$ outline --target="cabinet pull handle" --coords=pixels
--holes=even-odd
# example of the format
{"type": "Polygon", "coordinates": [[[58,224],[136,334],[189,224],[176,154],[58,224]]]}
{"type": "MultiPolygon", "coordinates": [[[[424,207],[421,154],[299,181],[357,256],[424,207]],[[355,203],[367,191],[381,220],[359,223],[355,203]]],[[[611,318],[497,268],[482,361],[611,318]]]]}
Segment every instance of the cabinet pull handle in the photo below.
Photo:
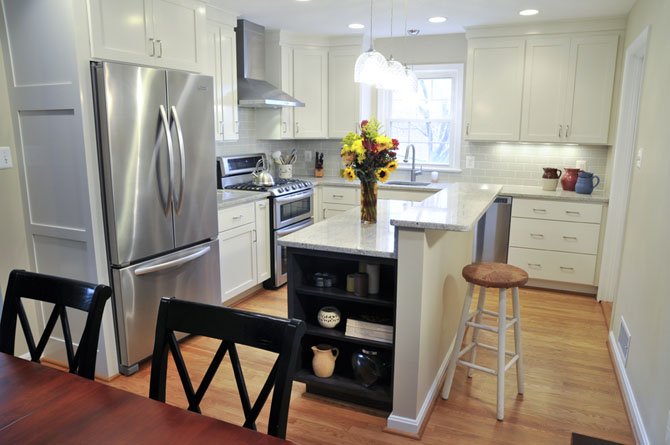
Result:
{"type": "Polygon", "coordinates": [[[300,129],[299,131],[299,122],[296,122],[295,125],[295,130],[296,134],[299,133],[300,129]]]}
{"type": "Polygon", "coordinates": [[[577,237],[573,236],[563,236],[563,239],[566,240],[570,240],[577,241],[578,239],[577,237]]]}
{"type": "Polygon", "coordinates": [[[234,220],[238,220],[242,219],[243,215],[239,215],[237,216],[233,216],[232,219],[234,220]]]}
{"type": "Polygon", "coordinates": [[[561,138],[562,136],[562,125],[559,125],[558,137],[561,138]]]}
{"type": "Polygon", "coordinates": [[[570,126],[568,125],[566,125],[565,137],[568,138],[569,136],[569,132],[570,126]]]}
{"type": "Polygon", "coordinates": [[[538,213],[546,214],[547,212],[547,210],[545,209],[537,208],[533,208],[533,212],[538,213]]]}
{"type": "Polygon", "coordinates": [[[155,50],[155,41],[153,38],[149,38],[149,42],[151,43],[151,51],[149,55],[152,57],[155,56],[156,51],[155,50]]]}
{"type": "Polygon", "coordinates": [[[257,233],[256,229],[251,230],[253,231],[253,242],[257,242],[257,233]]]}
{"type": "Polygon", "coordinates": [[[572,267],[570,267],[560,266],[560,269],[566,271],[573,271],[576,270],[572,267]]]}
{"type": "Polygon", "coordinates": [[[544,239],[544,235],[542,234],[536,233],[532,233],[529,235],[533,238],[542,239],[544,239]]]}
{"type": "Polygon", "coordinates": [[[219,122],[220,128],[220,133],[222,136],[225,135],[224,127],[225,129],[223,121],[221,121],[219,122]]]}
{"type": "Polygon", "coordinates": [[[540,263],[527,263],[530,268],[539,269],[543,268],[542,267],[540,263]]]}
{"type": "Polygon", "coordinates": [[[341,199],[345,196],[337,194],[333,194],[332,196],[333,198],[337,198],[341,199]]]}
{"type": "Polygon", "coordinates": [[[470,123],[467,123],[466,126],[466,136],[469,136],[470,123]]]}
{"type": "Polygon", "coordinates": [[[580,212],[578,211],[572,211],[566,210],[565,213],[569,215],[573,215],[578,216],[580,215],[580,212]]]}
{"type": "Polygon", "coordinates": [[[282,133],[287,133],[287,124],[284,120],[282,123],[282,133]]]}
{"type": "Polygon", "coordinates": [[[258,204],[259,208],[266,208],[266,203],[260,203],[258,204]]]}
{"type": "Polygon", "coordinates": [[[235,120],[237,121],[234,121],[234,126],[236,135],[238,132],[239,134],[239,121],[235,120]]]}
{"type": "Polygon", "coordinates": [[[161,58],[163,53],[162,46],[162,41],[160,40],[156,40],[157,45],[158,43],[159,51],[157,57],[160,58],[161,58]]]}

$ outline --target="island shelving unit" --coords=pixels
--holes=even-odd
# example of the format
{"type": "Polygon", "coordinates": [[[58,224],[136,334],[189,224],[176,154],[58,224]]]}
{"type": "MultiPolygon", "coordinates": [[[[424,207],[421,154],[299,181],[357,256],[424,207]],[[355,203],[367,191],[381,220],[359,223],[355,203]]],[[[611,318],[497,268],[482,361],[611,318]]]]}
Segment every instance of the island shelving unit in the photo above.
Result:
{"type": "Polygon", "coordinates": [[[346,318],[363,314],[372,314],[388,319],[395,328],[395,316],[397,261],[393,258],[385,258],[294,248],[288,248],[289,273],[288,282],[288,307],[289,317],[304,320],[308,327],[302,341],[295,380],[305,383],[307,392],[391,412],[393,395],[393,372],[394,344],[385,342],[345,336],[346,318]],[[382,361],[388,363],[387,376],[368,388],[354,379],[351,356],[360,349],[377,351],[382,361]],[[380,264],[380,290],[378,294],[359,297],[345,290],[347,274],[357,272],[361,262],[380,264]],[[339,348],[340,354],[336,361],[334,374],[328,378],[316,377],[312,370],[312,346],[324,343],[339,348]],[[319,325],[317,319],[318,310],[325,306],[335,306],[341,313],[341,322],[334,328],[324,328],[319,325]],[[338,278],[332,287],[315,287],[313,277],[316,272],[329,272],[338,278]]]}

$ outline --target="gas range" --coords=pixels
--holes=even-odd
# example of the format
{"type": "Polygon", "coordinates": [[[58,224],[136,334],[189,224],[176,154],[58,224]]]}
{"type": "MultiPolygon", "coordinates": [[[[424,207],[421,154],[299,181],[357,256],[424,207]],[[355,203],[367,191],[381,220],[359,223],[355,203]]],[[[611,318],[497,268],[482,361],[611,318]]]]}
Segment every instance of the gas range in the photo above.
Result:
{"type": "Polygon", "coordinates": [[[313,188],[313,184],[311,182],[298,179],[277,179],[274,186],[267,186],[257,185],[250,181],[229,185],[225,186],[225,189],[229,189],[249,191],[269,192],[274,197],[282,196],[313,188]]]}

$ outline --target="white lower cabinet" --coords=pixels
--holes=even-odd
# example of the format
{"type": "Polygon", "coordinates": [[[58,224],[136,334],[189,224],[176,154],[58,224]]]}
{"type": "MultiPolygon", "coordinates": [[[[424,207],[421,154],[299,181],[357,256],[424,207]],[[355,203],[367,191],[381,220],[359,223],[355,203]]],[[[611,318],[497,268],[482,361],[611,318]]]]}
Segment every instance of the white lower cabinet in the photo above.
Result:
{"type": "Polygon", "coordinates": [[[224,209],[218,211],[219,223],[219,237],[221,288],[222,286],[221,302],[224,304],[233,298],[270,278],[269,202],[266,198],[258,201],[224,209]]]}
{"type": "Polygon", "coordinates": [[[335,215],[346,211],[359,205],[359,196],[360,192],[358,187],[350,187],[323,186],[321,192],[321,215],[324,220],[335,215]]]}
{"type": "Polygon", "coordinates": [[[378,199],[384,199],[401,200],[419,202],[433,195],[437,190],[424,191],[414,190],[405,190],[382,188],[378,188],[378,199]]]}
{"type": "Polygon", "coordinates": [[[526,199],[513,199],[508,262],[527,271],[531,279],[535,279],[592,286],[596,285],[596,273],[603,205],[594,203],[583,203],[526,199]]]}

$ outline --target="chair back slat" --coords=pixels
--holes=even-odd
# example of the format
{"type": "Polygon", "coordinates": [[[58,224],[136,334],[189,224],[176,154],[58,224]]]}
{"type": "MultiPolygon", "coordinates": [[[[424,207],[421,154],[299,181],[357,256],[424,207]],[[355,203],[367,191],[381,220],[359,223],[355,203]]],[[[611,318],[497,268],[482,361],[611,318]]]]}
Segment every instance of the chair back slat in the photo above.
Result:
{"type": "Polygon", "coordinates": [[[106,301],[111,297],[111,288],[103,285],[97,285],[80,281],[19,270],[14,270],[10,274],[0,325],[0,351],[14,355],[16,323],[18,318],[27,342],[32,361],[39,362],[54,329],[56,323],[60,317],[70,372],[90,379],[94,379],[99,333],[106,301]],[[53,304],[54,306],[39,341],[36,346],[21,299],[29,299],[53,304]],[[85,324],[81,338],[75,351],[66,308],[78,309],[87,313],[85,324]]]}
{"type": "Polygon", "coordinates": [[[168,350],[173,355],[191,411],[200,412],[200,404],[226,353],[230,357],[245,418],[244,427],[255,430],[258,416],[272,393],[272,401],[269,419],[268,434],[285,439],[292,382],[300,341],[305,331],[305,322],[293,319],[289,320],[246,312],[230,308],[214,306],[168,298],[163,298],[160,302],[152,364],[149,396],[153,399],[165,402],[167,377],[167,362],[168,350]],[[220,345],[202,380],[198,390],[194,391],[178,344],[174,335],[175,331],[204,336],[221,340],[220,345]],[[277,353],[277,358],[255,402],[251,404],[236,344],[244,345],[277,353]]]}

